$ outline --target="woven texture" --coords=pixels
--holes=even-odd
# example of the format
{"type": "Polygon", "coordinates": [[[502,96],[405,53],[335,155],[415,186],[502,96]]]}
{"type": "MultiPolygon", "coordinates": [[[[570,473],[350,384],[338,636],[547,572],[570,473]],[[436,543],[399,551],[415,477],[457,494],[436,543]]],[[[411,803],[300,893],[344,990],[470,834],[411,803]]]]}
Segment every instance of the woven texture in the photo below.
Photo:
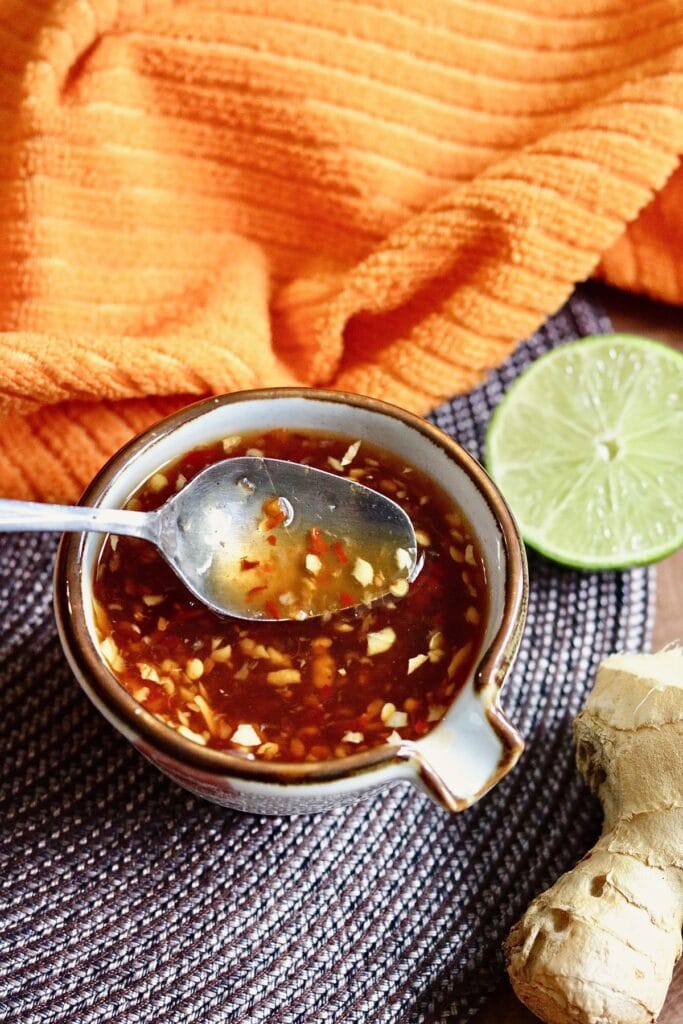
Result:
{"type": "Polygon", "coordinates": [[[74,500],[105,458],[138,430],[193,396],[299,382],[367,393],[424,413],[449,396],[469,390],[565,302],[577,283],[598,272],[611,282],[678,303],[683,302],[683,0],[487,0],[0,0],[0,495],[74,500]]]}
{"type": "MultiPolygon", "coordinates": [[[[527,631],[503,703],[528,741],[527,753],[512,774],[479,804],[460,816],[448,816],[407,785],[392,787],[382,797],[323,815],[285,819],[248,817],[200,801],[173,785],[136,754],[91,707],[63,662],[50,613],[50,571],[55,544],[41,537],[4,537],[0,545],[0,1020],[20,1024],[242,1024],[419,1024],[466,1021],[501,978],[501,940],[530,898],[578,858],[597,836],[598,812],[574,768],[570,725],[591,687],[599,661],[611,652],[646,648],[653,592],[650,570],[582,575],[531,557],[531,599],[527,631]]],[[[438,409],[432,418],[478,455],[487,418],[509,382],[534,358],[560,340],[609,327],[590,303],[578,295],[479,389],[438,409]]]]}

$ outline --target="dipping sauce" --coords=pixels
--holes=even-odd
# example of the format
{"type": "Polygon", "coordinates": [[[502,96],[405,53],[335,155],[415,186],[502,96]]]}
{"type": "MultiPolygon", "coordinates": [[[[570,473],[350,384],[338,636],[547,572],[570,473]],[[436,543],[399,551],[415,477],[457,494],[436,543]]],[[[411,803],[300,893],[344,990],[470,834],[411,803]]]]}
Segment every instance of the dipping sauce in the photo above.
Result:
{"type": "MultiPolygon", "coordinates": [[[[464,682],[480,650],[488,611],[484,565],[474,534],[460,511],[428,476],[378,447],[352,438],[286,430],[239,436],[191,452],[148,479],[127,507],[144,510],[156,509],[204,468],[227,457],[257,455],[293,461],[347,476],[395,500],[410,516],[425,563],[413,583],[399,578],[387,597],[355,607],[362,590],[349,594],[350,609],[318,618],[248,622],[216,616],[190,594],[151,545],[129,537],[108,537],[101,551],[95,579],[95,610],[102,654],[117,678],[133,697],[168,726],[199,744],[264,760],[295,762],[335,759],[382,745],[421,738],[438,723],[464,682]]],[[[299,557],[297,580],[319,586],[321,573],[349,572],[349,551],[344,544],[312,533],[299,557]]],[[[244,574],[255,573],[256,600],[273,603],[268,612],[273,613],[290,592],[277,587],[269,594],[268,573],[259,558],[259,566],[245,565],[244,574]]],[[[277,551],[280,520],[276,506],[264,515],[266,544],[277,551]]]]}

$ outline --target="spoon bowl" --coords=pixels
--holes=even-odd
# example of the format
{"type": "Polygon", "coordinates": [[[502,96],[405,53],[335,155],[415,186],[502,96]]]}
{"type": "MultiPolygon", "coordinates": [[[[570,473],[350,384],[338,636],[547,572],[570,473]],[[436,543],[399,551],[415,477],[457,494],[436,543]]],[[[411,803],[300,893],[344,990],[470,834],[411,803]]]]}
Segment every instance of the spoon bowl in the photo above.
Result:
{"type": "MultiPolygon", "coordinates": [[[[397,503],[367,487],[331,473],[284,460],[248,456],[221,461],[204,470],[159,509],[155,541],[163,555],[191,592],[217,613],[248,619],[274,619],[269,603],[249,599],[259,565],[276,566],[275,579],[270,571],[268,591],[299,596],[299,583],[305,578],[306,537],[315,529],[333,541],[342,541],[376,569],[372,582],[357,591],[358,603],[384,596],[398,579],[411,579],[418,571],[417,542],[411,521],[397,503]],[[276,552],[267,541],[277,535],[280,542],[276,552]],[[272,516],[266,510],[271,502],[280,513],[272,516]],[[399,550],[407,555],[399,566],[395,554],[399,550]],[[245,571],[244,564],[256,567],[245,571]]],[[[307,598],[277,605],[277,619],[306,618],[333,612],[342,607],[340,594],[348,592],[353,566],[323,593],[306,590],[307,598]]]]}
{"type": "Polygon", "coordinates": [[[353,593],[356,603],[367,603],[385,595],[399,579],[413,579],[419,569],[416,535],[409,517],[394,501],[356,482],[318,469],[282,460],[247,456],[221,461],[205,469],[153,512],[69,506],[0,500],[0,532],[24,530],[88,531],[133,536],[153,543],[188,589],[215,613],[245,619],[301,619],[332,613],[349,606],[348,595],[353,593]],[[306,540],[314,529],[333,542],[340,542],[372,571],[370,579],[356,572],[353,558],[347,571],[340,570],[324,589],[314,584],[315,564],[306,562],[306,540]],[[267,542],[280,533],[277,553],[267,542]],[[257,571],[267,566],[267,588],[258,583],[266,578],[257,571]],[[273,594],[288,597],[288,601],[273,602],[273,594]],[[268,600],[255,598],[268,589],[268,600]],[[308,577],[309,587],[300,586],[308,577]]]}

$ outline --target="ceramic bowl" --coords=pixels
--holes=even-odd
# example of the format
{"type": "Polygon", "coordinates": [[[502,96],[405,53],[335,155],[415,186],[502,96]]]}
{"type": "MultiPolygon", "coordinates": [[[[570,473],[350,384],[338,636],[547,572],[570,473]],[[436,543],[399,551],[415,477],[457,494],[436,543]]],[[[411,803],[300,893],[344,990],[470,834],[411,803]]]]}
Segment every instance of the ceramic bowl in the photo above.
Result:
{"type": "Polygon", "coordinates": [[[212,750],[183,737],[149,713],[120,685],[101,657],[93,609],[93,575],[104,538],[96,534],[65,535],[60,545],[55,572],[55,609],[60,636],[67,659],[86,694],[109,721],[153,764],[186,788],[212,801],[248,812],[280,814],[313,812],[377,792],[380,788],[406,779],[451,811],[463,809],[481,797],[513,767],[523,748],[522,739],[501,713],[498,702],[500,690],[517,651],[525,619],[528,585],[524,549],[513,519],[500,493],[478,462],[435,426],[394,406],[349,394],[303,389],[274,389],[238,393],[205,400],[172,414],[130,442],[107,463],[84,493],[82,504],[121,507],[147,478],[191,449],[231,435],[283,427],[327,431],[373,442],[430,474],[462,509],[476,533],[483,556],[489,588],[489,610],[482,648],[472,672],[440,723],[422,739],[324,762],[290,764],[248,760],[238,753],[212,750]]]}

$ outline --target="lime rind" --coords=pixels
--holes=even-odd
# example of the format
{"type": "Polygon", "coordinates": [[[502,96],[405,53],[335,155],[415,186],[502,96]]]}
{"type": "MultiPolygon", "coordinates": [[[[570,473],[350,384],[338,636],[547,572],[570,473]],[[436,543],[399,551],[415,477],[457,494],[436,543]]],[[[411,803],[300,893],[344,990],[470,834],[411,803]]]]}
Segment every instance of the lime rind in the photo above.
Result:
{"type": "Polygon", "coordinates": [[[485,463],[509,503],[528,545],[557,562],[584,569],[617,569],[654,562],[683,546],[683,356],[665,345],[631,334],[599,335],[563,345],[542,356],[514,382],[494,412],[487,432],[485,463]]]}

